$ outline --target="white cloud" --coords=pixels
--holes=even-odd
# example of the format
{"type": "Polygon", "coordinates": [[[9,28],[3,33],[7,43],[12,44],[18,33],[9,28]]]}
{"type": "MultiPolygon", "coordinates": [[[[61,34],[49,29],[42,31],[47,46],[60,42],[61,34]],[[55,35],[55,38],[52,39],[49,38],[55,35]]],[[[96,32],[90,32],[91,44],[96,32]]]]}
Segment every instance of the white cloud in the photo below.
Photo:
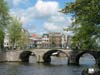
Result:
{"type": "Polygon", "coordinates": [[[58,2],[54,1],[47,1],[47,2],[40,0],[38,0],[38,1],[35,6],[36,11],[39,17],[40,16],[41,17],[46,16],[50,16],[56,14],[59,8],[59,6],[58,2]]]}
{"type": "Polygon", "coordinates": [[[63,31],[63,29],[71,25],[72,23],[71,18],[64,15],[65,14],[59,13],[56,15],[54,15],[49,18],[47,22],[44,23],[44,29],[48,31],[59,31],[57,32],[62,31],[63,31]]]}
{"type": "MultiPolygon", "coordinates": [[[[44,29],[48,31],[62,31],[63,28],[71,24],[71,22],[70,17],[68,17],[66,18],[64,14],[58,12],[60,7],[59,8],[59,3],[55,1],[49,1],[37,0],[36,4],[32,6],[25,9],[18,8],[14,9],[16,8],[10,10],[10,14],[13,15],[18,16],[16,17],[20,18],[20,22],[21,21],[23,25],[25,25],[29,32],[31,32],[31,33],[36,31],[35,29],[35,31],[31,29],[31,28],[30,26],[28,29],[29,23],[30,24],[33,25],[34,21],[37,20],[45,19],[44,25],[44,29]]],[[[24,0],[12,0],[13,5],[14,3],[14,5],[18,5],[23,2],[24,2],[28,3],[25,1],[29,1],[28,0],[22,1],[24,0]]],[[[11,2],[10,0],[7,1],[10,1],[11,2]]]]}
{"type": "Polygon", "coordinates": [[[38,30],[36,30],[36,26],[31,24],[27,25],[25,25],[22,27],[29,31],[30,34],[34,33],[38,30]]]}
{"type": "Polygon", "coordinates": [[[61,28],[53,23],[46,23],[45,22],[44,27],[47,31],[55,31],[56,29],[56,31],[61,29],[61,28]]]}
{"type": "Polygon", "coordinates": [[[20,22],[23,24],[27,24],[28,23],[30,19],[29,20],[28,14],[27,16],[25,12],[24,14],[25,10],[21,9],[11,9],[10,11],[10,15],[14,16],[20,19],[20,22]]]}
{"type": "MultiPolygon", "coordinates": [[[[47,1],[47,2],[40,0],[38,0],[36,4],[33,6],[29,7],[26,9],[18,9],[20,8],[14,9],[16,8],[12,9],[11,8],[10,14],[15,15],[16,15],[16,16],[21,18],[21,22],[25,24],[26,23],[30,21],[28,20],[30,20],[34,19],[32,20],[37,19],[42,19],[40,18],[44,19],[51,16],[56,14],[59,8],[59,4],[55,1],[47,1]]],[[[23,0],[18,0],[18,2],[16,3],[18,3],[23,0]]],[[[17,0],[12,0],[16,2],[17,0]]]]}
{"type": "MultiPolygon", "coordinates": [[[[48,20],[50,22],[61,23],[65,23],[67,18],[65,14],[58,12],[56,14],[51,16],[48,20]]],[[[68,21],[69,21],[69,20],[68,19],[68,21]]]]}

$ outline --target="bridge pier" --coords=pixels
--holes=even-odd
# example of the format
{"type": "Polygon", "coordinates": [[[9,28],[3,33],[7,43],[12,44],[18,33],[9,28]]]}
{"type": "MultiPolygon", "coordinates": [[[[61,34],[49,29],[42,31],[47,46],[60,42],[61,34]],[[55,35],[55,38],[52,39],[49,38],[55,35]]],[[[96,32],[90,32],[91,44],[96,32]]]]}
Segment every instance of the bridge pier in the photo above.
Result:
{"type": "Polygon", "coordinates": [[[68,59],[68,65],[79,65],[79,64],[76,59],[77,52],[75,51],[76,52],[73,51],[70,55],[68,59]]]}
{"type": "Polygon", "coordinates": [[[43,63],[44,62],[42,56],[43,55],[37,55],[36,57],[37,63],[43,63]]]}
{"type": "Polygon", "coordinates": [[[70,56],[72,57],[69,57],[68,61],[68,65],[79,65],[76,60],[76,57],[70,56]]]}
{"type": "Polygon", "coordinates": [[[100,57],[99,57],[96,62],[96,64],[100,70],[100,57]]]}

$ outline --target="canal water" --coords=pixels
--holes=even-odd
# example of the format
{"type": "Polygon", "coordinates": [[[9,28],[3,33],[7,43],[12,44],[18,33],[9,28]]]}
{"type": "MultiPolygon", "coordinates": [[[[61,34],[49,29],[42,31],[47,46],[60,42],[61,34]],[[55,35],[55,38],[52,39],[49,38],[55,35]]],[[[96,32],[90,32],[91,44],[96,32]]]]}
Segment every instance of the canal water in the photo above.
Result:
{"type": "Polygon", "coordinates": [[[52,57],[51,56],[52,62],[51,60],[51,64],[47,65],[49,64],[36,63],[35,57],[30,57],[30,62],[28,63],[12,62],[6,62],[0,63],[0,75],[81,75],[82,70],[88,67],[90,67],[94,65],[95,63],[95,61],[93,57],[88,55],[86,55],[80,58],[80,65],[82,66],[71,66],[71,65],[69,66],[65,63],[67,63],[67,58],[62,57],[64,58],[52,57]]]}

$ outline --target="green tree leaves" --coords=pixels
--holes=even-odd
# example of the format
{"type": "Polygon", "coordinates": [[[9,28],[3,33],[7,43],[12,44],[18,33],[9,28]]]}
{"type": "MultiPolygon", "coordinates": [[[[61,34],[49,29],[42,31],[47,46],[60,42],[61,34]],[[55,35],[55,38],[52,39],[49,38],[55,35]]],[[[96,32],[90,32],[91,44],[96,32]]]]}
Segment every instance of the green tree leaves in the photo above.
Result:
{"type": "Polygon", "coordinates": [[[8,27],[8,31],[10,35],[10,39],[13,49],[16,44],[17,46],[19,39],[20,41],[21,33],[21,29],[22,29],[21,25],[17,19],[16,18],[12,18],[9,26],[8,27]]]}
{"type": "Polygon", "coordinates": [[[9,26],[8,27],[8,31],[10,35],[10,41],[12,45],[12,50],[15,46],[17,48],[18,47],[22,48],[26,46],[28,43],[28,35],[27,31],[26,31],[22,28],[22,24],[15,18],[12,18],[9,26]]]}
{"type": "Polygon", "coordinates": [[[94,49],[98,49],[99,45],[98,47],[98,44],[100,41],[97,42],[96,40],[99,38],[100,38],[100,1],[98,0],[76,0],[75,2],[67,4],[63,10],[62,11],[62,12],[68,14],[66,13],[71,13],[73,14],[73,18],[75,18],[75,23],[74,21],[73,26],[69,26],[72,28],[67,28],[72,30],[70,31],[74,31],[75,34],[72,38],[72,46],[78,46],[78,49],[82,50],[85,49],[83,50],[87,49],[91,50],[94,49]]]}
{"type": "Polygon", "coordinates": [[[0,47],[3,47],[4,37],[5,29],[8,30],[8,31],[10,35],[10,41],[12,45],[13,49],[15,45],[16,46],[21,46],[19,47],[24,46],[26,45],[28,40],[28,36],[26,32],[22,31],[25,29],[23,29],[21,24],[16,18],[12,18],[9,14],[9,9],[5,1],[6,0],[0,0],[0,47]]]}
{"type": "Polygon", "coordinates": [[[8,15],[9,12],[8,7],[5,1],[4,0],[0,0],[0,29],[2,27],[3,29],[6,25],[7,26],[9,19],[9,13],[8,15]]]}
{"type": "Polygon", "coordinates": [[[4,32],[0,27],[0,48],[3,48],[4,36],[4,32]]]}
{"type": "Polygon", "coordinates": [[[4,30],[7,25],[9,21],[9,20],[8,7],[5,1],[4,0],[0,0],[0,47],[3,48],[4,35],[4,30]]]}

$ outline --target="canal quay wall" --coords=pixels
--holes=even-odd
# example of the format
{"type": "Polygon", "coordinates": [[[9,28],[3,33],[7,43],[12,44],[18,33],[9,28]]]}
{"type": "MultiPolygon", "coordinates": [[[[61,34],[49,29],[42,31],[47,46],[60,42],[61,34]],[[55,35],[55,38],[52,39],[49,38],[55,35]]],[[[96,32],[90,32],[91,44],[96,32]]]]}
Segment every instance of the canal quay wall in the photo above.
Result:
{"type": "Polygon", "coordinates": [[[19,58],[20,51],[15,51],[17,52],[11,51],[7,52],[0,52],[0,62],[10,62],[21,61],[19,58]]]}

